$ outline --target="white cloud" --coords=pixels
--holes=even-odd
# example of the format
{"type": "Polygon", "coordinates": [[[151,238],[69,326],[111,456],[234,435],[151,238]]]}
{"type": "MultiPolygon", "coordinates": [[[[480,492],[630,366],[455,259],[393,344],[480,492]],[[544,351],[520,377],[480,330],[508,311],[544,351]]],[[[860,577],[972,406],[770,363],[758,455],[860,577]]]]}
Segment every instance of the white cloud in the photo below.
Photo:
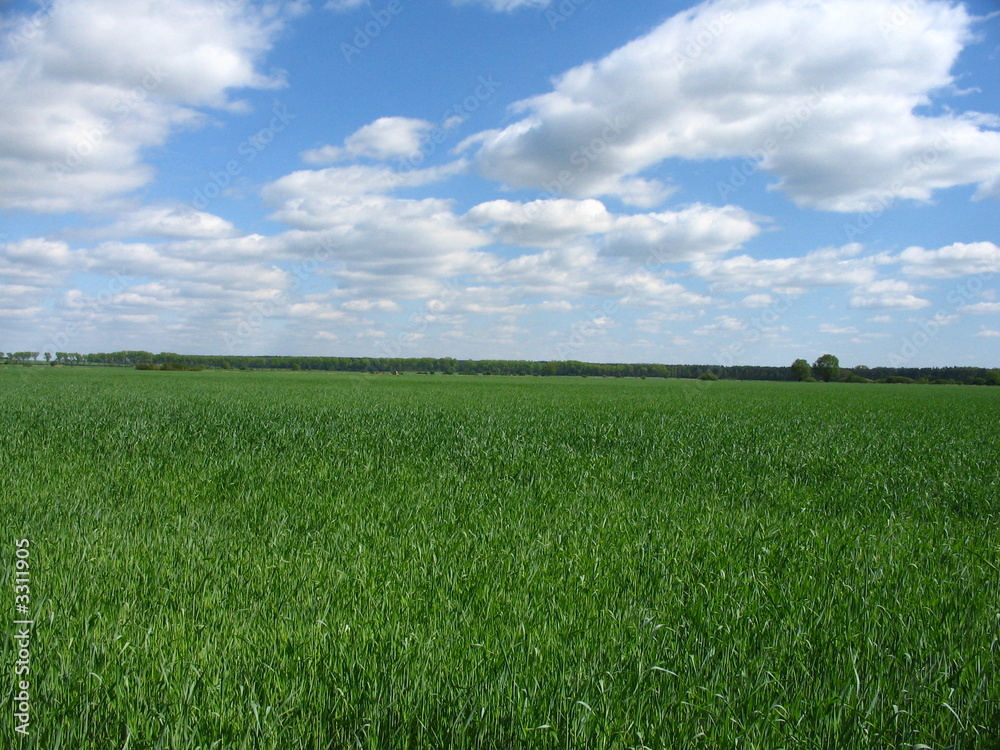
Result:
{"type": "Polygon", "coordinates": [[[95,229],[78,232],[80,236],[90,238],[120,238],[153,237],[172,239],[204,239],[237,237],[241,234],[231,223],[217,216],[185,207],[146,206],[142,208],[124,212],[119,214],[120,218],[111,225],[95,229]]]}
{"type": "Polygon", "coordinates": [[[306,217],[320,215],[331,206],[338,207],[347,199],[374,194],[380,194],[435,183],[465,171],[466,163],[459,161],[443,166],[419,170],[398,171],[385,166],[357,165],[297,171],[285,176],[266,186],[261,194],[269,205],[282,207],[278,219],[292,223],[303,221],[306,217]]]}
{"type": "Polygon", "coordinates": [[[543,199],[528,203],[499,200],[477,205],[465,217],[476,225],[489,227],[499,241],[522,246],[554,247],[589,236],[600,246],[602,256],[627,258],[650,266],[699,259],[732,251],[759,233],[760,227],[746,211],[735,206],[715,207],[698,204],[674,211],[629,215],[612,215],[599,200],[543,199]]]}
{"type": "Polygon", "coordinates": [[[323,8],[339,12],[345,12],[366,5],[370,4],[370,0],[327,0],[323,8]]]}
{"type": "Polygon", "coordinates": [[[353,312],[398,312],[402,311],[402,307],[394,301],[390,300],[364,299],[359,299],[346,302],[341,305],[342,309],[353,312]]]}
{"type": "Polygon", "coordinates": [[[320,251],[329,275],[335,275],[347,296],[410,299],[437,293],[442,280],[457,274],[481,272],[491,265],[491,255],[475,251],[490,243],[489,237],[455,215],[452,201],[443,199],[406,200],[384,194],[390,190],[433,183],[460,172],[465,166],[460,162],[441,167],[400,172],[384,167],[358,165],[294,172],[263,188],[262,196],[275,209],[271,217],[295,228],[274,238],[283,253],[308,257],[320,251]]]}
{"type": "Polygon", "coordinates": [[[649,207],[663,187],[640,174],[667,159],[757,159],[761,168],[779,177],[779,185],[797,204],[833,211],[864,211],[881,196],[928,201],[936,189],[978,183],[984,192],[1000,178],[1000,133],[994,132],[995,118],[975,114],[914,115],[916,108],[930,103],[933,92],[952,83],[950,69],[970,37],[971,19],[963,6],[931,1],[915,3],[906,23],[886,34],[883,21],[899,9],[893,0],[719,0],[680,13],[649,33],[595,62],[572,69],[555,80],[553,91],[521,102],[513,109],[522,118],[505,128],[481,133],[463,142],[465,147],[477,146],[476,162],[482,174],[517,188],[542,188],[553,194],[578,198],[612,195],[649,207]]]}
{"type": "Polygon", "coordinates": [[[183,282],[187,284],[188,292],[197,296],[204,294],[224,294],[223,290],[252,293],[264,297],[270,296],[277,291],[292,286],[292,276],[274,265],[241,262],[231,263],[191,259],[169,255],[166,247],[150,243],[126,243],[113,241],[102,243],[87,251],[88,269],[96,273],[168,281],[172,283],[183,282]]]}
{"type": "Polygon", "coordinates": [[[979,242],[975,243],[955,243],[937,250],[928,250],[918,247],[910,247],[903,251],[895,260],[903,265],[903,273],[912,276],[943,278],[950,278],[981,273],[987,274],[1000,272],[1000,247],[991,242],[979,242]]]}
{"type": "Polygon", "coordinates": [[[593,199],[581,201],[561,199],[557,200],[539,200],[528,203],[520,203],[503,200],[497,200],[477,205],[466,214],[466,218],[475,225],[489,227],[497,240],[515,245],[539,247],[556,247],[567,241],[590,235],[607,232],[614,226],[615,219],[601,202],[593,199]]]}
{"type": "Polygon", "coordinates": [[[304,163],[315,166],[318,165],[331,164],[346,158],[345,150],[341,147],[329,145],[324,146],[302,152],[300,156],[304,163]]]}
{"type": "Polygon", "coordinates": [[[301,156],[306,163],[315,165],[335,162],[345,159],[365,157],[383,161],[394,159],[399,160],[413,159],[421,154],[421,149],[434,124],[425,120],[395,116],[380,118],[356,131],[345,140],[343,147],[325,146],[304,152],[301,156]]]}
{"type": "Polygon", "coordinates": [[[32,238],[13,242],[0,243],[0,277],[6,284],[15,287],[34,287],[40,290],[60,286],[71,272],[82,270],[85,266],[85,258],[81,253],[72,251],[65,242],[48,240],[40,238],[32,238]]]}
{"type": "Polygon", "coordinates": [[[857,328],[849,326],[842,327],[831,324],[821,324],[818,329],[819,333],[834,335],[841,335],[856,334],[859,332],[857,328]]]}
{"type": "Polygon", "coordinates": [[[713,289],[727,290],[774,289],[798,291],[802,288],[867,284],[875,280],[877,271],[874,259],[869,257],[855,257],[861,252],[861,245],[852,244],[839,248],[826,248],[809,253],[805,256],[760,260],[744,255],[722,260],[712,260],[700,261],[692,264],[692,273],[713,283],[713,289]]]}
{"type": "MultiPolygon", "coordinates": [[[[4,41],[10,54],[0,64],[0,205],[0,208],[47,212],[106,209],[108,201],[145,185],[154,174],[142,160],[142,149],[162,144],[177,128],[190,128],[204,121],[199,108],[239,109],[242,105],[229,97],[232,90],[282,86],[282,77],[260,74],[258,64],[282,25],[283,16],[272,7],[198,0],[68,0],[54,4],[44,24],[36,26],[30,36],[16,37],[16,25],[7,28],[4,41]]],[[[293,3],[286,12],[299,12],[293,3]]]]}
{"type": "Polygon", "coordinates": [[[701,336],[715,332],[739,332],[747,330],[749,326],[746,321],[729,316],[718,316],[715,323],[705,325],[696,330],[695,334],[701,336]]]}
{"type": "Polygon", "coordinates": [[[669,330],[663,325],[667,323],[688,322],[696,320],[699,316],[704,315],[704,311],[699,311],[687,310],[682,312],[655,312],[641,318],[636,321],[634,329],[639,332],[654,335],[659,335],[669,330]]]}
{"type": "Polygon", "coordinates": [[[976,337],[1000,338],[1000,330],[983,330],[975,334],[976,337]]]}
{"type": "Polygon", "coordinates": [[[750,308],[765,308],[770,306],[775,302],[772,296],[768,294],[753,294],[745,297],[741,303],[743,307],[750,308]]]}
{"type": "Polygon", "coordinates": [[[855,309],[888,309],[911,310],[919,309],[929,306],[931,302],[912,293],[917,289],[912,285],[902,280],[880,280],[866,284],[858,288],[855,295],[850,299],[850,308],[855,309]]]}
{"type": "Polygon", "coordinates": [[[526,254],[509,260],[489,270],[489,274],[482,277],[483,281],[516,287],[522,295],[562,298],[573,298],[585,295],[590,288],[593,278],[600,277],[603,270],[595,250],[591,247],[582,244],[547,250],[539,253],[526,254]]]}
{"type": "Polygon", "coordinates": [[[552,0],[454,0],[455,4],[460,5],[480,5],[491,10],[501,12],[509,12],[523,8],[544,8],[548,6],[552,0]]]}
{"type": "Polygon", "coordinates": [[[994,303],[984,302],[962,307],[959,312],[975,314],[1000,314],[1000,303],[994,303]]]}
{"type": "Polygon", "coordinates": [[[613,282],[615,295],[620,295],[621,306],[663,308],[693,307],[710,305],[714,302],[711,297],[691,291],[679,283],[668,282],[658,275],[646,272],[620,276],[613,282]]]}
{"type": "Polygon", "coordinates": [[[659,263],[698,260],[710,256],[724,254],[736,249],[759,233],[761,229],[745,210],[732,206],[719,208],[697,204],[678,211],[619,217],[605,237],[602,253],[609,256],[625,257],[654,265],[659,263]]]}

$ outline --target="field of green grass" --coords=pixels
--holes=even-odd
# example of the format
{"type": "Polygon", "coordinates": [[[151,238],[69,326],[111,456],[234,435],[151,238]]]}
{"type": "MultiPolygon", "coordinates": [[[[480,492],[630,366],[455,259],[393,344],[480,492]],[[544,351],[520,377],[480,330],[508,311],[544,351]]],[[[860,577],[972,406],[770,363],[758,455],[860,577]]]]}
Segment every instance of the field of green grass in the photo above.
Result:
{"type": "Polygon", "coordinates": [[[249,372],[140,372],[122,369],[0,367],[0,519],[4,580],[14,582],[15,539],[31,540],[31,728],[26,738],[13,731],[14,590],[7,586],[1,746],[47,750],[410,748],[747,748],[997,750],[1000,739],[1000,388],[878,386],[644,380],[361,375],[249,372]]]}

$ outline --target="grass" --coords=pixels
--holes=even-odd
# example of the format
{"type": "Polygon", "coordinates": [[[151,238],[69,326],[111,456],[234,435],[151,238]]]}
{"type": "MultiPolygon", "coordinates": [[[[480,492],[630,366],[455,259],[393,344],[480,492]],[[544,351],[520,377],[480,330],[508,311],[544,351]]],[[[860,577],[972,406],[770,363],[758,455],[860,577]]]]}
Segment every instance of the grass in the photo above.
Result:
{"type": "MultiPolygon", "coordinates": [[[[800,384],[597,379],[427,377],[245,372],[162,373],[107,369],[1,368],[0,373],[0,522],[8,532],[2,561],[11,581],[16,537],[32,541],[32,734],[18,739],[4,719],[10,747],[81,750],[119,748],[911,748],[1000,749],[1000,433],[1000,389],[934,387],[902,389],[800,384]]],[[[4,664],[14,661],[12,639],[3,639],[4,664]]]]}

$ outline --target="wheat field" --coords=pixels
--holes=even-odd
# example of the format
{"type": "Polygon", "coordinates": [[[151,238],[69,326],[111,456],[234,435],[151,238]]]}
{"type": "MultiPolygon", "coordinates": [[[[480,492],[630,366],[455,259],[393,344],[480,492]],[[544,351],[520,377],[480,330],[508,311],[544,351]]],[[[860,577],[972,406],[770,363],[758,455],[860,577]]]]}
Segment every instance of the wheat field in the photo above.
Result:
{"type": "MultiPolygon", "coordinates": [[[[911,748],[997,750],[1000,739],[1000,389],[616,379],[356,375],[282,372],[142,372],[121,368],[0,368],[0,465],[5,573],[14,582],[15,540],[31,540],[30,732],[16,733],[9,709],[3,723],[4,746],[46,750],[438,748],[911,748]]],[[[3,684],[10,707],[21,679],[8,667],[3,684]]],[[[3,638],[4,664],[16,663],[16,642],[3,638]]],[[[15,631],[12,582],[7,632],[15,631]]]]}

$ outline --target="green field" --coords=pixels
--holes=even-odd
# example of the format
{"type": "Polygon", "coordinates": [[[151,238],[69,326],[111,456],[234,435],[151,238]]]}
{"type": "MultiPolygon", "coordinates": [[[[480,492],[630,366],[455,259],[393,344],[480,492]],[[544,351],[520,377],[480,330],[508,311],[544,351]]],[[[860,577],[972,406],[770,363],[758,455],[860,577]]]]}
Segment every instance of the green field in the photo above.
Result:
{"type": "MultiPolygon", "coordinates": [[[[875,386],[608,379],[391,376],[250,372],[168,373],[116,369],[0,368],[0,512],[5,580],[14,581],[15,539],[31,540],[31,733],[24,738],[13,731],[14,669],[4,666],[5,711],[0,746],[61,750],[168,748],[831,748],[1000,749],[1000,388],[875,386]]],[[[15,663],[14,641],[3,638],[3,663],[15,663]]]]}

